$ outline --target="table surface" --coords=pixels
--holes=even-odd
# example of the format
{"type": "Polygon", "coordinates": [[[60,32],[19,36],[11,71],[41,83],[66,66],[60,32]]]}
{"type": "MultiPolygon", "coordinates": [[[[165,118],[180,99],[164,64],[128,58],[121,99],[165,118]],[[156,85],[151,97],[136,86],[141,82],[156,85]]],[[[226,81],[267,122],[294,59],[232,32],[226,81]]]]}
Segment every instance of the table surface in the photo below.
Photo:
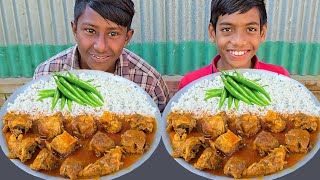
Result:
{"type": "MultiPolygon", "coordinates": [[[[186,180],[205,180],[206,178],[197,175],[189,171],[184,168],[173,159],[168,153],[162,141],[161,140],[158,147],[150,158],[146,161],[139,167],[129,173],[118,178],[120,180],[131,180],[136,179],[169,180],[173,179],[186,180]]],[[[16,180],[20,179],[27,180],[36,180],[40,179],[29,174],[20,169],[7,158],[1,150],[0,155],[0,173],[2,177],[0,179],[7,179],[16,180]]],[[[302,180],[300,179],[319,179],[317,171],[319,171],[320,161],[320,150],[312,159],[303,166],[291,173],[287,175],[278,179],[302,180]]]]}

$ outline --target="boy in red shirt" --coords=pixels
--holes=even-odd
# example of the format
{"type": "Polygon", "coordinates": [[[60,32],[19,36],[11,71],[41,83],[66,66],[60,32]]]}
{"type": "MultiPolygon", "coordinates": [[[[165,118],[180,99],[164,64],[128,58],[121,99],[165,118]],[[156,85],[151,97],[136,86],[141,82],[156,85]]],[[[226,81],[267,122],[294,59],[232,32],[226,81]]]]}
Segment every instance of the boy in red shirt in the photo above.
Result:
{"type": "Polygon", "coordinates": [[[280,66],[264,63],[259,61],[256,53],[259,47],[260,43],[265,41],[267,26],[267,15],[264,0],[212,0],[211,5],[211,15],[210,22],[208,29],[211,43],[215,43],[219,54],[213,59],[212,64],[187,74],[181,79],[179,86],[179,90],[193,81],[210,74],[218,72],[218,69],[223,70],[241,69],[246,68],[267,70],[281,74],[290,77],[289,71],[280,66]]]}

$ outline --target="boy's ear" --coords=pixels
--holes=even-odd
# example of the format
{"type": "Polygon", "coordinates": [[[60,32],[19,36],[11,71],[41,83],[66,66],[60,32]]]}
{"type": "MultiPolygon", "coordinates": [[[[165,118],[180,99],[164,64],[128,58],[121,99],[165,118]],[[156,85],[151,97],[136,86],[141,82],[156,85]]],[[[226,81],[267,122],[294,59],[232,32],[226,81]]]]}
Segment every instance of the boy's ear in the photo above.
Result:
{"type": "Polygon", "coordinates": [[[264,42],[266,38],[267,30],[267,23],[264,25],[263,26],[261,32],[261,42],[264,42]]]}
{"type": "Polygon", "coordinates": [[[215,42],[215,38],[216,34],[215,30],[212,24],[213,23],[209,23],[208,28],[209,38],[210,36],[210,42],[213,43],[215,42]]]}
{"type": "Polygon", "coordinates": [[[135,30],[132,29],[128,30],[125,41],[125,46],[127,46],[127,45],[130,41],[134,33],[134,31],[135,30]]]}
{"type": "Polygon", "coordinates": [[[71,26],[74,37],[76,35],[76,31],[77,29],[76,25],[74,21],[71,21],[71,26]]]}

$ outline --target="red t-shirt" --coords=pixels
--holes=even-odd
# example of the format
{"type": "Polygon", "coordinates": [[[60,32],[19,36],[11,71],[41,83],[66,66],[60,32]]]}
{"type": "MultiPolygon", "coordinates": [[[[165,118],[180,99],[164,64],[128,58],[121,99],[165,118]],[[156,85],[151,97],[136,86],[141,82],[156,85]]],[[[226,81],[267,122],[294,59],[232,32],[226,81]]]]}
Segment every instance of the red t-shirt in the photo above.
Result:
{"type": "MultiPolygon", "coordinates": [[[[181,89],[190,83],[204,76],[214,73],[219,72],[217,69],[216,65],[219,59],[220,59],[220,55],[217,55],[213,60],[212,64],[209,65],[189,73],[184,76],[181,80],[178,87],[179,91],[181,89]]],[[[284,68],[283,67],[271,64],[268,64],[263,62],[259,62],[257,55],[252,58],[254,62],[254,64],[255,64],[253,69],[261,69],[271,71],[280,74],[290,77],[290,73],[284,68]]]]}

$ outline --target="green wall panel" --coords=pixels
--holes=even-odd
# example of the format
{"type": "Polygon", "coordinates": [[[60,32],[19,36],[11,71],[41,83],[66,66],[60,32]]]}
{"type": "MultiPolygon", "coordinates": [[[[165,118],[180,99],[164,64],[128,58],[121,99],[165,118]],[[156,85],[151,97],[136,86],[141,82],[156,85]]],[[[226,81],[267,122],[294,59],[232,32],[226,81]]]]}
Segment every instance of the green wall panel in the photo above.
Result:
{"type": "MultiPolygon", "coordinates": [[[[168,42],[166,43],[147,43],[143,44],[135,43],[131,43],[127,48],[139,55],[156,68],[161,74],[168,75],[182,75],[211,63],[212,59],[217,53],[217,51],[214,44],[203,42],[190,42],[178,43],[168,42]]],[[[293,75],[320,75],[320,43],[299,43],[277,42],[266,42],[261,45],[257,54],[261,61],[274,64],[280,65],[286,68],[293,75]]],[[[32,77],[34,69],[43,61],[69,47],[73,44],[69,44],[67,45],[56,46],[50,45],[15,45],[0,47],[0,78],[15,77],[32,77]]]]}

